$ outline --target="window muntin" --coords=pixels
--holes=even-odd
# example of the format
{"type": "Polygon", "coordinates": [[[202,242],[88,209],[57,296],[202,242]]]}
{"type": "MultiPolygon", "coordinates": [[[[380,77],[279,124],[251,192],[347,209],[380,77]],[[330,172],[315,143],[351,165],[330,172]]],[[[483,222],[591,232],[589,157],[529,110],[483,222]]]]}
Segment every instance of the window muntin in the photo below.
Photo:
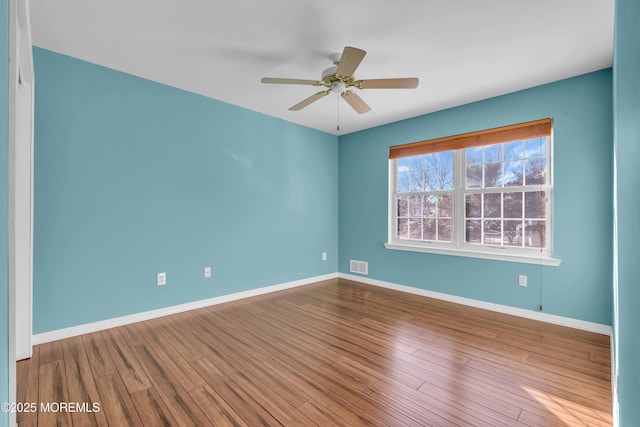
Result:
{"type": "Polygon", "coordinates": [[[541,253],[551,257],[551,194],[552,190],[550,168],[551,136],[545,136],[400,158],[391,161],[392,169],[391,179],[395,179],[391,196],[393,217],[390,226],[390,243],[394,243],[479,251],[503,250],[521,253],[541,253]]]}

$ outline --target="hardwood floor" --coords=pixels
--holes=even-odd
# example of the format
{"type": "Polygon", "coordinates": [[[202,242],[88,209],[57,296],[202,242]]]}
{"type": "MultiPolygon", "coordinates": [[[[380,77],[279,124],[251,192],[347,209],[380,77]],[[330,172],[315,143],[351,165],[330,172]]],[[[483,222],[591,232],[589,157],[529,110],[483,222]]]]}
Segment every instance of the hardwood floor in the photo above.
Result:
{"type": "Polygon", "coordinates": [[[74,402],[77,406],[67,410],[18,413],[19,426],[103,426],[259,425],[490,426],[609,426],[612,422],[609,337],[509,316],[337,279],[36,346],[32,359],[18,363],[18,401],[35,403],[74,402]]]}

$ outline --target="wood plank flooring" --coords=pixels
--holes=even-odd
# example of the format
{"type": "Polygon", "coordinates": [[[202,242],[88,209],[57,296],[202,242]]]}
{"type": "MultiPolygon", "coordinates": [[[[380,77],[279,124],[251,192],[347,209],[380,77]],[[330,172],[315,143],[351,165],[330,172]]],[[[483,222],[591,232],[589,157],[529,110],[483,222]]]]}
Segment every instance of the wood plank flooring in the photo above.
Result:
{"type": "Polygon", "coordinates": [[[609,337],[509,316],[337,279],[36,346],[31,360],[18,362],[18,402],[77,402],[76,410],[18,413],[19,426],[256,426],[260,425],[317,426],[610,426],[612,422],[609,337]],[[99,411],[87,411],[94,402],[99,404],[99,411]]]}

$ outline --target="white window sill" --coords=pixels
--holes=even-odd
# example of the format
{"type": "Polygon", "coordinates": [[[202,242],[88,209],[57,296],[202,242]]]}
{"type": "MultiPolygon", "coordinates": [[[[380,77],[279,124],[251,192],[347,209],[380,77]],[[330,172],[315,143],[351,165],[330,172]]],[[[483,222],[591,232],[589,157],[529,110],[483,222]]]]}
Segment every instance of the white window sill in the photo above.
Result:
{"type": "Polygon", "coordinates": [[[516,254],[498,249],[494,252],[484,251],[476,251],[465,249],[459,249],[436,247],[430,247],[419,245],[392,243],[384,243],[384,247],[387,249],[408,251],[428,253],[457,256],[495,260],[511,262],[525,263],[549,266],[559,266],[562,260],[545,255],[535,254],[516,254]]]}

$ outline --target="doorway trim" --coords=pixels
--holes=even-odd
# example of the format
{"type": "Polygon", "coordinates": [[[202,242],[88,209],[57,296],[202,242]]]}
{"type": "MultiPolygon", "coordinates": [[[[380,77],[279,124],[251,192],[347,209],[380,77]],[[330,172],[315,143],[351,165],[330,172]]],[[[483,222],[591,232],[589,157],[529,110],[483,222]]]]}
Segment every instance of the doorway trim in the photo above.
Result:
{"type": "MultiPolygon", "coordinates": [[[[9,397],[11,402],[16,400],[16,361],[32,357],[32,290],[33,228],[33,188],[34,76],[29,6],[28,0],[9,0],[9,74],[8,161],[8,258],[9,312],[9,397]]],[[[16,425],[15,414],[10,413],[9,425],[16,425]]]]}

